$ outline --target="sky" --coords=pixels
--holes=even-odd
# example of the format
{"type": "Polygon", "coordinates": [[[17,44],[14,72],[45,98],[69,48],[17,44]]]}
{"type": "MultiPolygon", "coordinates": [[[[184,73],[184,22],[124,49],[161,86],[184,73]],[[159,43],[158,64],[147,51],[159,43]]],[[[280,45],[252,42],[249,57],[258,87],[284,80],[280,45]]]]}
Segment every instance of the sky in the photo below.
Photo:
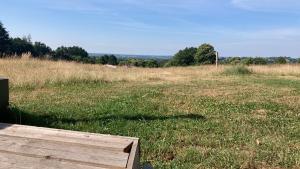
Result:
{"type": "Polygon", "coordinates": [[[222,56],[283,56],[300,57],[300,0],[0,0],[0,20],[7,29],[12,37],[20,37],[30,34],[33,41],[42,41],[54,49],[60,46],[70,46],[77,45],[85,48],[88,52],[93,53],[133,54],[154,55],[172,55],[184,47],[198,46],[203,43],[211,43],[222,56]]]}

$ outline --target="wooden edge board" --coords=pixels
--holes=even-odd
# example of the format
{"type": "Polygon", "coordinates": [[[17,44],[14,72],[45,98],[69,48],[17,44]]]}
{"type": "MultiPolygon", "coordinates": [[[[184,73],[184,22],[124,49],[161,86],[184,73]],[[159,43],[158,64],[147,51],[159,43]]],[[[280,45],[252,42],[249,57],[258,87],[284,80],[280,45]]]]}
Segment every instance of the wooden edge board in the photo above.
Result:
{"type": "Polygon", "coordinates": [[[126,168],[127,169],[140,169],[140,145],[139,140],[135,140],[132,145],[132,147],[129,155],[128,162],[126,168]]]}
{"type": "Polygon", "coordinates": [[[62,161],[51,159],[38,158],[34,157],[26,156],[16,154],[1,152],[0,150],[0,169],[46,169],[44,168],[51,169],[109,169],[108,167],[102,166],[103,167],[96,166],[98,167],[93,166],[89,166],[82,164],[75,163],[71,163],[66,161],[62,161]]]}
{"type": "Polygon", "coordinates": [[[43,127],[31,126],[27,126],[16,124],[14,124],[0,123],[0,130],[8,128],[12,128],[17,129],[15,128],[27,129],[31,129],[42,130],[51,132],[56,133],[64,133],[69,134],[80,137],[84,137],[86,138],[93,139],[90,137],[101,137],[101,139],[107,139],[111,141],[116,140],[125,140],[129,141],[138,140],[140,139],[133,137],[118,136],[106,134],[90,133],[88,132],[74,131],[59,129],[47,128],[43,127]]]}
{"type": "Polygon", "coordinates": [[[47,128],[41,127],[27,126],[15,124],[0,123],[0,133],[2,130],[4,134],[6,129],[8,131],[12,129],[16,132],[22,132],[22,129],[29,130],[27,131],[34,130],[42,133],[44,132],[48,132],[56,134],[63,134],[62,137],[66,134],[73,135],[71,136],[84,138],[91,139],[97,139],[93,141],[95,141],[103,139],[106,140],[110,140],[113,144],[113,141],[126,141],[128,144],[128,140],[130,142],[124,149],[123,151],[129,153],[129,157],[127,162],[126,169],[139,169],[140,167],[140,146],[139,139],[137,138],[108,135],[93,133],[81,132],[77,131],[73,131],[58,129],[47,128]],[[129,152],[130,149],[130,154],[129,152]]]}
{"type": "Polygon", "coordinates": [[[33,138],[43,140],[50,140],[54,141],[67,142],[75,144],[81,144],[95,146],[112,148],[117,150],[121,149],[123,151],[129,153],[126,151],[130,145],[136,138],[131,139],[127,136],[124,140],[122,137],[116,136],[97,134],[81,132],[74,132],[65,130],[55,129],[51,129],[38,127],[34,127],[18,125],[13,125],[2,123],[0,123],[0,135],[5,135],[23,137],[33,138]]]}
{"type": "Polygon", "coordinates": [[[108,168],[118,167],[119,168],[125,168],[127,164],[129,155],[128,153],[116,152],[104,151],[100,149],[95,149],[85,148],[78,146],[69,147],[68,145],[58,144],[50,144],[42,142],[35,142],[35,140],[29,140],[23,139],[11,140],[11,138],[7,138],[3,137],[5,138],[0,138],[0,151],[9,154],[14,154],[33,157],[48,160],[54,160],[70,162],[70,163],[83,164],[88,166],[103,167],[112,166],[108,168]]]}
{"type": "Polygon", "coordinates": [[[3,150],[7,150],[10,146],[14,146],[18,145],[21,147],[27,147],[39,149],[52,150],[56,150],[60,152],[67,152],[79,154],[99,154],[99,157],[107,158],[120,159],[127,159],[129,155],[129,153],[124,152],[106,148],[90,146],[79,145],[77,144],[72,144],[61,142],[57,142],[49,140],[41,140],[32,138],[28,138],[9,136],[4,136],[0,135],[0,149],[3,150]]]}
{"type": "Polygon", "coordinates": [[[19,133],[3,132],[2,133],[0,129],[0,136],[6,136],[18,138],[31,138],[37,140],[48,142],[51,141],[51,142],[66,143],[70,145],[80,145],[86,147],[92,147],[96,148],[112,150],[117,151],[122,151],[126,153],[128,153],[128,151],[126,151],[130,145],[131,144],[130,142],[121,144],[122,143],[111,142],[107,142],[109,141],[102,142],[98,140],[97,141],[93,140],[91,141],[79,139],[81,140],[79,140],[75,138],[65,138],[62,136],[61,138],[58,136],[55,137],[50,135],[39,135],[27,133],[19,133]]]}

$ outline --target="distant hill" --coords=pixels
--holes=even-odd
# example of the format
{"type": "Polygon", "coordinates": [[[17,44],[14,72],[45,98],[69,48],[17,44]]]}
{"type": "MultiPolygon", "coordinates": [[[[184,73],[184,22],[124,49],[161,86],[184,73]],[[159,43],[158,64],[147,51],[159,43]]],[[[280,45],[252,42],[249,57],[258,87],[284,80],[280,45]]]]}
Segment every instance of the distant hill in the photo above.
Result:
{"type": "MultiPolygon", "coordinates": [[[[169,59],[173,56],[161,55],[138,55],[122,54],[112,54],[119,58],[132,58],[147,59],[169,59]]],[[[102,56],[108,54],[106,53],[89,53],[89,56],[96,57],[102,56]]]]}

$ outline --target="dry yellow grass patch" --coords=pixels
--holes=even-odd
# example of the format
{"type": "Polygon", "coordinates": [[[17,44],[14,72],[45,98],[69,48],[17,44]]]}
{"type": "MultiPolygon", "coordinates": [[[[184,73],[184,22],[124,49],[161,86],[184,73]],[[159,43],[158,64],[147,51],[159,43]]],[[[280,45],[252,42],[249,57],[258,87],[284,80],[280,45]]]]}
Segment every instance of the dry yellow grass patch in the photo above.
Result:
{"type": "Polygon", "coordinates": [[[253,71],[255,73],[265,74],[269,75],[273,75],[290,76],[300,76],[300,64],[286,64],[284,65],[261,65],[249,66],[253,71]]]}
{"type": "Polygon", "coordinates": [[[0,75],[5,76],[10,78],[12,84],[16,85],[37,84],[44,84],[48,82],[68,81],[73,79],[80,80],[93,80],[116,81],[130,81],[137,82],[135,81],[150,82],[185,82],[206,77],[212,74],[221,72],[223,69],[221,66],[218,70],[213,66],[190,67],[186,68],[159,68],[155,69],[145,68],[130,68],[122,67],[112,68],[105,66],[75,63],[75,62],[58,61],[40,60],[27,58],[25,59],[18,59],[14,58],[12,59],[0,59],[0,75]]]}
{"type": "MultiPolygon", "coordinates": [[[[178,82],[184,83],[196,80],[210,80],[218,78],[213,75],[222,73],[227,66],[220,66],[217,68],[214,66],[203,66],[185,67],[163,68],[149,69],[151,68],[133,68],[121,67],[113,68],[105,66],[62,61],[54,61],[33,59],[27,56],[20,59],[15,58],[5,59],[0,59],[0,76],[4,76],[9,77],[11,84],[16,85],[16,86],[29,84],[42,85],[46,83],[61,82],[72,80],[93,80],[116,81],[148,82],[162,83],[165,82],[179,83],[178,82]]],[[[249,66],[255,73],[259,73],[277,75],[287,75],[300,76],[300,65],[275,65],[270,66],[249,66]]]]}

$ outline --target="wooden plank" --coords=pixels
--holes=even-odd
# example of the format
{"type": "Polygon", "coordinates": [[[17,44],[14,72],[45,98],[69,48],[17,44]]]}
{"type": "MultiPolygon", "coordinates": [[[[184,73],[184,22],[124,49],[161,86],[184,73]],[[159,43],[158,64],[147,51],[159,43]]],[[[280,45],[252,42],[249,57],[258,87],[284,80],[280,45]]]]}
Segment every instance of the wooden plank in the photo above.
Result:
{"type": "Polygon", "coordinates": [[[8,79],[7,79],[0,77],[0,111],[6,109],[9,103],[9,92],[8,83],[8,79]]]}
{"type": "Polygon", "coordinates": [[[27,156],[37,157],[49,159],[55,159],[61,161],[65,161],[73,163],[81,164],[85,164],[85,165],[98,167],[109,166],[114,167],[125,168],[127,164],[129,154],[128,153],[112,151],[105,150],[92,147],[85,147],[77,145],[70,145],[63,143],[47,141],[44,141],[26,138],[4,136],[0,136],[0,152],[12,153],[20,155],[27,156]]]}
{"type": "Polygon", "coordinates": [[[76,132],[63,130],[44,128],[27,126],[15,125],[0,123],[0,135],[5,135],[22,137],[46,140],[58,141],[62,142],[78,144],[86,145],[97,146],[104,148],[125,151],[129,145],[133,142],[133,138],[122,137],[106,135],[86,133],[82,132],[76,132]]]}
{"type": "Polygon", "coordinates": [[[69,162],[56,160],[52,159],[38,158],[25,156],[14,154],[0,152],[0,169],[107,169],[109,168],[101,167],[89,166],[81,164],[71,163],[69,162]]]}
{"type": "Polygon", "coordinates": [[[140,149],[139,140],[135,140],[132,145],[132,146],[128,160],[128,162],[126,168],[127,169],[140,169],[140,149]]]}
{"type": "Polygon", "coordinates": [[[25,161],[18,162],[18,165],[14,162],[15,158],[9,161],[4,157],[1,157],[1,154],[8,154],[17,158],[28,160],[36,161],[39,159],[44,161],[40,162],[31,162],[36,165],[31,167],[32,169],[39,168],[48,168],[52,169],[52,164],[48,167],[37,167],[43,165],[45,161],[54,161],[56,168],[62,167],[63,168],[70,169],[64,165],[68,164],[71,166],[79,166],[78,169],[82,166],[101,168],[119,168],[136,169],[140,168],[139,163],[140,150],[139,147],[139,140],[135,138],[116,136],[78,132],[29,126],[15,125],[0,123],[0,165],[5,166],[4,168],[20,168],[14,167],[8,167],[11,165],[23,167],[23,166],[19,164],[25,161]]]}
{"type": "Polygon", "coordinates": [[[123,142],[127,140],[128,142],[132,142],[133,139],[137,139],[136,138],[126,137],[119,136],[107,135],[92,133],[83,132],[73,131],[58,129],[47,128],[39,127],[27,126],[14,124],[10,124],[0,123],[0,129],[5,129],[18,130],[27,131],[47,133],[47,134],[56,135],[72,136],[74,137],[83,138],[94,139],[94,138],[98,139],[111,141],[118,142],[123,142]]]}

